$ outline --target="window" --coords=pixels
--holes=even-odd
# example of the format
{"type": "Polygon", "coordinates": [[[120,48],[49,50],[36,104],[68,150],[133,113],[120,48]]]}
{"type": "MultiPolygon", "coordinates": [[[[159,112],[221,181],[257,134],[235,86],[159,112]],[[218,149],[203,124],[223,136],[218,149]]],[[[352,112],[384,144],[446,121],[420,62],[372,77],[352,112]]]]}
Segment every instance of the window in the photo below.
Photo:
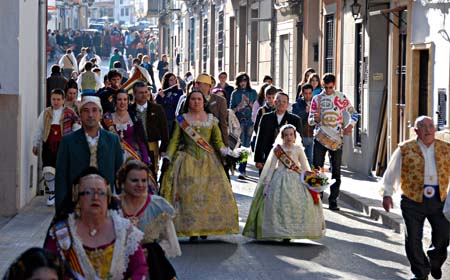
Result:
{"type": "Polygon", "coordinates": [[[129,16],[129,8],[127,8],[129,7],[125,8],[125,16],[129,16]]]}
{"type": "Polygon", "coordinates": [[[223,71],[224,50],[224,13],[225,12],[221,11],[218,14],[218,20],[217,27],[218,25],[217,39],[217,43],[218,47],[217,51],[218,67],[218,71],[223,71]]]}
{"type": "Polygon", "coordinates": [[[326,15],[325,18],[325,39],[324,46],[325,44],[324,55],[325,55],[324,62],[324,73],[333,73],[334,71],[334,33],[335,26],[334,25],[334,14],[330,15],[326,15]]]}
{"type": "Polygon", "coordinates": [[[205,72],[207,68],[208,49],[208,19],[204,19],[203,22],[203,30],[202,49],[202,71],[205,72]]]}
{"type": "Polygon", "coordinates": [[[191,18],[190,21],[190,29],[188,34],[189,38],[188,36],[189,46],[188,44],[189,52],[188,50],[189,55],[190,65],[193,66],[195,65],[195,43],[196,39],[195,34],[195,18],[191,18]]]}
{"type": "Polygon", "coordinates": [[[124,13],[124,8],[121,8],[121,16],[124,16],[125,12],[124,13]]]}
{"type": "MultiPolygon", "coordinates": [[[[257,80],[257,74],[258,52],[258,21],[255,20],[251,22],[251,32],[250,39],[251,43],[250,48],[250,78],[253,82],[257,80]]],[[[256,9],[252,9],[251,12],[251,17],[255,19],[258,18],[258,10],[256,9]]]]}
{"type": "Polygon", "coordinates": [[[119,1],[120,5],[123,5],[123,0],[121,0],[119,1]]]}

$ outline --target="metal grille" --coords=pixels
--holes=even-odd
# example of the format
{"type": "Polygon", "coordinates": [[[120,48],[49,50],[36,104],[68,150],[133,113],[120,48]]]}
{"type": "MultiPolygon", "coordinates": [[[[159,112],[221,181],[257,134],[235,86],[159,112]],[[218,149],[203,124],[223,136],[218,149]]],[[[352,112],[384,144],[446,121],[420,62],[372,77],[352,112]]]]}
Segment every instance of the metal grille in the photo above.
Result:
{"type": "Polygon", "coordinates": [[[334,30],[335,28],[334,23],[335,19],[334,18],[334,14],[332,15],[326,15],[325,18],[325,52],[324,69],[324,73],[333,73],[334,71],[334,30]]]}

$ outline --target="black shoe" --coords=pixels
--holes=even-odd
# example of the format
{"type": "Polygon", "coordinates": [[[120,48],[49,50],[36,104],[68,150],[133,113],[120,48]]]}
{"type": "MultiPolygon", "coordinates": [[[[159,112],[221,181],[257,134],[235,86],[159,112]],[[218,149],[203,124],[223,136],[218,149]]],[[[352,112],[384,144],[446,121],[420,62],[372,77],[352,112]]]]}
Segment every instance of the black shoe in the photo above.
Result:
{"type": "Polygon", "coordinates": [[[340,209],[337,205],[336,203],[330,203],[329,205],[329,209],[333,211],[340,211],[340,209]]]}
{"type": "Polygon", "coordinates": [[[238,179],[245,180],[246,180],[246,176],[242,174],[241,173],[238,177],[238,179]]]}
{"type": "Polygon", "coordinates": [[[428,280],[428,276],[423,276],[425,277],[414,277],[410,279],[412,280],[428,280]]]}
{"type": "Polygon", "coordinates": [[[282,242],[285,243],[290,243],[290,240],[292,239],[283,239],[282,242]]]}
{"type": "Polygon", "coordinates": [[[199,237],[203,240],[205,240],[209,237],[206,235],[202,235],[199,237]]]}
{"type": "Polygon", "coordinates": [[[436,279],[441,279],[442,275],[442,271],[440,267],[435,267],[434,269],[432,265],[431,267],[431,276],[436,279]]]}
{"type": "Polygon", "coordinates": [[[193,242],[198,240],[198,236],[192,236],[189,238],[189,242],[193,242]]]}

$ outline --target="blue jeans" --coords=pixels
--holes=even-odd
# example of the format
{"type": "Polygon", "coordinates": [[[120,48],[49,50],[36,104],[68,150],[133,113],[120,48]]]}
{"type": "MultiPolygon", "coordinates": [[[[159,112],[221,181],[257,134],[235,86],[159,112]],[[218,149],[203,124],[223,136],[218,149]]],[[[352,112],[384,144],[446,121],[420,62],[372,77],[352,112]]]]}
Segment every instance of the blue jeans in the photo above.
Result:
{"type": "MultiPolygon", "coordinates": [[[[250,147],[252,132],[253,134],[253,122],[251,121],[242,121],[240,122],[241,130],[241,136],[240,134],[241,146],[248,148],[249,147],[250,147]]],[[[241,174],[245,174],[246,170],[247,162],[244,162],[239,164],[239,166],[238,170],[241,174]]]]}
{"type": "Polygon", "coordinates": [[[309,164],[312,165],[313,161],[313,154],[314,138],[312,137],[308,138],[302,138],[302,142],[305,149],[304,151],[305,153],[309,164]]]}

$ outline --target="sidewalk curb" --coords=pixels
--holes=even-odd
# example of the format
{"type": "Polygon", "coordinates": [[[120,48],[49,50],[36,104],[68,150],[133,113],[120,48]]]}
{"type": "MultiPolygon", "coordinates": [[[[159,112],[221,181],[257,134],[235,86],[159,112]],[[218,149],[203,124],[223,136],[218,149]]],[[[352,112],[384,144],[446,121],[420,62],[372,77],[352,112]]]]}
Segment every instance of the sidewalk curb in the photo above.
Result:
{"type": "Polygon", "coordinates": [[[373,220],[377,220],[381,219],[382,224],[392,229],[399,234],[404,232],[403,218],[399,215],[391,212],[387,212],[381,207],[381,201],[369,198],[358,196],[360,195],[353,194],[347,191],[341,190],[340,192],[339,199],[345,203],[348,204],[357,210],[366,214],[373,220]]]}

